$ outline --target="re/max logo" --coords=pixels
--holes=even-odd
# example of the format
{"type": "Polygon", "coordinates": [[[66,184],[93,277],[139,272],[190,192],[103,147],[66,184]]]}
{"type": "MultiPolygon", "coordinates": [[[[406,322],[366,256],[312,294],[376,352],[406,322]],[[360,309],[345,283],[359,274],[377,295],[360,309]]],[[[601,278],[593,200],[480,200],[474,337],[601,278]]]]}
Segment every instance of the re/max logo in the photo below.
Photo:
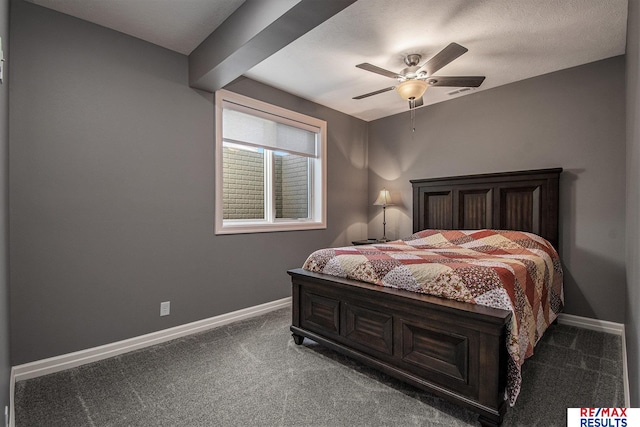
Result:
{"type": "Polygon", "coordinates": [[[640,426],[640,408],[633,408],[615,407],[613,408],[567,408],[567,427],[632,427],[640,426]]]}
{"type": "Polygon", "coordinates": [[[583,417],[626,417],[626,408],[580,408],[580,416],[583,417]]]}

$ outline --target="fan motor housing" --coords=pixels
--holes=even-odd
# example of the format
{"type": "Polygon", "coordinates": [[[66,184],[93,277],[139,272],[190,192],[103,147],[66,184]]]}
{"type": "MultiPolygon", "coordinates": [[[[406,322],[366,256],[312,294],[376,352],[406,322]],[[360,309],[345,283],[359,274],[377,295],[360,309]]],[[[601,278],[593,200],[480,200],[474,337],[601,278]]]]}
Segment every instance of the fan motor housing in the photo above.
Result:
{"type": "Polygon", "coordinates": [[[404,60],[405,64],[409,67],[412,67],[417,66],[421,59],[421,55],[417,54],[410,54],[406,55],[404,60]]]}

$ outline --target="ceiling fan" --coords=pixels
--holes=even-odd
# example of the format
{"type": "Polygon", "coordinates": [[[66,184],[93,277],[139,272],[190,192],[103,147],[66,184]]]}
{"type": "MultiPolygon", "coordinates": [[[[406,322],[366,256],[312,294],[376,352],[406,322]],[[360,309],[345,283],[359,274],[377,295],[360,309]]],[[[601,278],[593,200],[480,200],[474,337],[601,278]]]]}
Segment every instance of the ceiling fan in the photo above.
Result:
{"type": "Polygon", "coordinates": [[[396,85],[351,98],[357,100],[389,91],[395,89],[403,99],[409,101],[410,110],[423,105],[423,95],[429,86],[474,87],[480,87],[486,76],[437,76],[433,74],[469,50],[456,43],[451,43],[443,49],[425,63],[420,66],[421,54],[407,54],[404,60],[407,67],[397,73],[366,63],[356,65],[356,67],[394,79],[400,82],[396,85]]]}

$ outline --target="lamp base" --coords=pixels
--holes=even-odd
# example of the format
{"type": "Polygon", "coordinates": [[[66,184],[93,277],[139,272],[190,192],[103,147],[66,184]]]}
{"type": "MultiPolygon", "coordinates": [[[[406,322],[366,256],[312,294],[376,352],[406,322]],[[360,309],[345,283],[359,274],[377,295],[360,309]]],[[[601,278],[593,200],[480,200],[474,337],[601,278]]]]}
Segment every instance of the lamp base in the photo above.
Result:
{"type": "Polygon", "coordinates": [[[382,237],[384,238],[377,239],[377,242],[380,243],[384,243],[389,241],[389,239],[382,237]]]}

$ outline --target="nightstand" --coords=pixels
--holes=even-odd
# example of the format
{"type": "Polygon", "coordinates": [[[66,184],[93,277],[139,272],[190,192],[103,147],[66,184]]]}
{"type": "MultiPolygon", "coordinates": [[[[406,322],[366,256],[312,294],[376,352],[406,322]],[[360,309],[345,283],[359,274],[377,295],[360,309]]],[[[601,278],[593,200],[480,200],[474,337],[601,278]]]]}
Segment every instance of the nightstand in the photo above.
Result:
{"type": "Polygon", "coordinates": [[[379,243],[377,239],[373,238],[371,238],[367,239],[354,241],[352,241],[352,245],[370,245],[372,244],[379,243]]]}

